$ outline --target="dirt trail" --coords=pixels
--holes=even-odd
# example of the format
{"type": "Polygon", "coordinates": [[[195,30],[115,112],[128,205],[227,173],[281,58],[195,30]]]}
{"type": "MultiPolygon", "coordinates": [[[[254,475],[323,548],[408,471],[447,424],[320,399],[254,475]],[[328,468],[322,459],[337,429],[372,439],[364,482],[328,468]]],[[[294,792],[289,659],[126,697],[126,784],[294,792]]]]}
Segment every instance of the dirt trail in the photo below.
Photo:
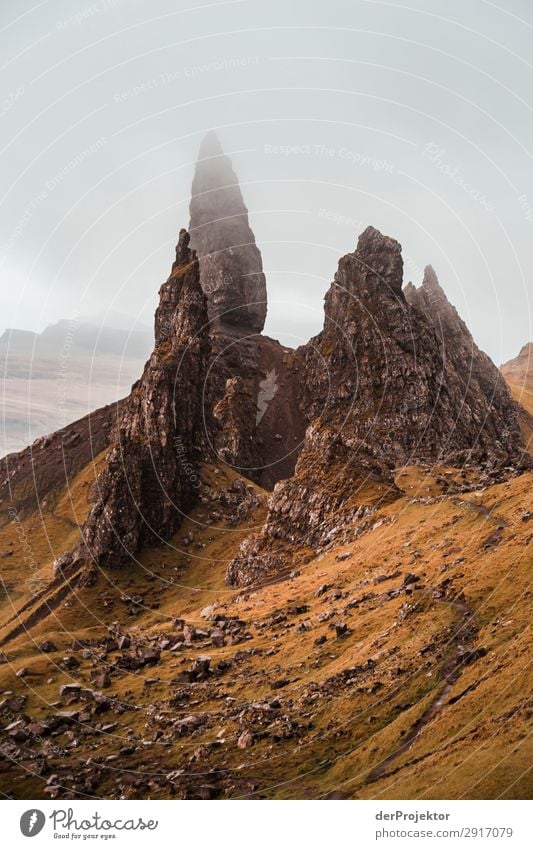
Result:
{"type": "Polygon", "coordinates": [[[390,765],[405,752],[407,751],[426,725],[437,715],[444,705],[455,682],[458,678],[464,666],[464,643],[470,641],[475,637],[476,631],[473,621],[473,614],[464,600],[458,598],[457,600],[444,602],[458,612],[462,621],[454,636],[455,647],[452,655],[445,663],[442,670],[445,682],[429,706],[409,730],[401,746],[393,751],[374,768],[367,779],[367,783],[372,783],[380,779],[387,771],[390,765]]]}
{"type": "Polygon", "coordinates": [[[509,525],[508,521],[502,517],[494,514],[494,508],[489,508],[482,504],[479,504],[466,499],[454,498],[453,501],[459,506],[465,506],[470,509],[491,520],[497,525],[497,528],[502,529],[508,527],[509,525]]]}
{"type": "Polygon", "coordinates": [[[469,500],[456,498],[454,501],[458,506],[464,506],[482,516],[488,520],[492,521],[495,526],[494,530],[481,542],[481,548],[491,548],[498,545],[502,540],[502,533],[505,528],[509,527],[509,522],[502,517],[494,513],[494,508],[489,508],[484,505],[473,502],[469,500]]]}

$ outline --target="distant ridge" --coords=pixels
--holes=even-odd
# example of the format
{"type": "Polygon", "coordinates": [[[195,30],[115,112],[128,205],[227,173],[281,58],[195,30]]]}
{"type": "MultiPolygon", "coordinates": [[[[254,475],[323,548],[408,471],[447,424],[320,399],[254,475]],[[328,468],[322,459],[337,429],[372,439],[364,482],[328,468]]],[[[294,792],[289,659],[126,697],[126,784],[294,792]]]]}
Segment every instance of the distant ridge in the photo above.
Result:
{"type": "Polygon", "coordinates": [[[98,408],[128,394],[132,383],[137,377],[152,346],[153,334],[151,330],[128,330],[68,319],[64,319],[47,327],[40,333],[14,328],[6,329],[0,337],[0,372],[3,382],[3,399],[1,425],[0,455],[21,450],[36,439],[54,431],[98,408]]]}

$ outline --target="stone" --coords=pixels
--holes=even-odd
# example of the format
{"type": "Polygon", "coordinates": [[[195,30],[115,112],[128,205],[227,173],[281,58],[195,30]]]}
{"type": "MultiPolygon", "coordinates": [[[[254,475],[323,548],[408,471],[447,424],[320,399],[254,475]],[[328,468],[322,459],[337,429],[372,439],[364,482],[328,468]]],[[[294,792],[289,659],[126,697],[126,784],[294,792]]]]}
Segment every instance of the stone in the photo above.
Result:
{"type": "Polygon", "coordinates": [[[101,689],[109,687],[111,683],[111,679],[109,673],[106,671],[100,671],[93,677],[92,682],[98,689],[101,689]]]}
{"type": "Polygon", "coordinates": [[[409,284],[404,293],[401,245],[370,226],[360,235],[356,251],[341,258],[332,284],[326,296],[324,326],[318,336],[294,352],[292,365],[299,377],[299,404],[308,421],[304,444],[292,476],[278,483],[269,499],[267,517],[261,529],[245,539],[227,571],[227,583],[244,587],[286,570],[286,547],[299,546],[317,551],[343,539],[338,535],[370,519],[375,506],[396,500],[402,495],[395,486],[393,470],[401,465],[445,463],[458,466],[470,463],[505,475],[510,468],[528,468],[516,405],[497,369],[475,345],[468,330],[446,298],[432,269],[428,267],[420,291],[409,284]],[[360,503],[356,500],[359,489],[366,491],[360,503]],[[369,495],[369,477],[373,484],[373,493],[369,495]]]}
{"type": "Polygon", "coordinates": [[[198,259],[189,246],[189,234],[181,229],[170,277],[160,290],[160,299],[155,318],[155,348],[124,406],[113,445],[94,489],[99,495],[82,528],[82,541],[77,548],[57,561],[57,573],[66,574],[80,564],[90,561],[108,566],[124,566],[141,549],[170,538],[180,525],[184,514],[191,509],[197,499],[199,475],[197,445],[203,428],[202,393],[209,350],[206,300],[200,287],[198,259]]]}
{"type": "Polygon", "coordinates": [[[0,702],[0,713],[18,713],[22,711],[26,705],[27,699],[27,695],[21,695],[19,696],[9,696],[0,702]]]}
{"type": "Polygon", "coordinates": [[[190,222],[191,244],[198,254],[200,262],[200,280],[202,288],[207,297],[209,318],[211,322],[261,333],[266,319],[266,284],[262,266],[262,259],[248,220],[248,211],[244,203],[236,175],[214,132],[210,132],[201,143],[193,181],[190,208],[190,222]]]}
{"type": "Polygon", "coordinates": [[[59,695],[62,702],[67,705],[79,700],[81,691],[81,685],[77,684],[67,684],[61,686],[59,691],[59,695]]]}
{"type": "Polygon", "coordinates": [[[139,650],[139,655],[141,659],[143,664],[148,665],[154,665],[160,661],[161,652],[159,648],[153,647],[148,647],[139,650]]]}
{"type": "Polygon", "coordinates": [[[207,677],[210,671],[211,658],[208,656],[200,655],[194,662],[192,666],[191,672],[194,676],[194,680],[201,680],[207,677]]]}
{"type": "Polygon", "coordinates": [[[403,583],[403,587],[410,586],[408,585],[416,584],[419,580],[418,576],[412,573],[407,573],[404,578],[403,583]]]}
{"type": "Polygon", "coordinates": [[[245,730],[239,737],[237,741],[237,747],[240,749],[245,749],[249,748],[253,745],[254,741],[254,736],[249,730],[245,730]]]}
{"type": "Polygon", "coordinates": [[[222,630],[217,629],[211,632],[210,637],[213,646],[217,647],[221,647],[224,645],[225,635],[222,630]]]}

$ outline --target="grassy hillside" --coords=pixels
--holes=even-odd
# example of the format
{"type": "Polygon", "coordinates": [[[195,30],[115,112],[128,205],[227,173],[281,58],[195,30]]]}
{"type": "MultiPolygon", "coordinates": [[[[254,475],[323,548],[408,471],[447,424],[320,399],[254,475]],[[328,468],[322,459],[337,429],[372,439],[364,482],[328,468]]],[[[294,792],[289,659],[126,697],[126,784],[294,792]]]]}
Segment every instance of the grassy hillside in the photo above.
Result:
{"type": "Polygon", "coordinates": [[[293,550],[295,571],[283,581],[245,591],[229,589],[223,582],[227,565],[245,535],[264,519],[266,494],[253,484],[243,508],[231,473],[212,466],[203,468],[204,499],[168,546],[145,552],[132,568],[99,572],[96,582],[58,600],[45,582],[53,580],[53,557],[70,545],[88,508],[87,495],[96,470],[89,466],[58,499],[53,510],[0,529],[0,549],[14,552],[1,561],[4,588],[0,689],[4,691],[1,749],[7,761],[0,777],[0,791],[18,798],[60,797],[201,798],[256,796],[267,798],[525,798],[531,791],[529,767],[532,753],[527,734],[531,710],[531,680],[527,675],[528,577],[533,560],[532,472],[492,487],[467,472],[408,468],[397,471],[400,497],[353,530],[352,542],[328,550],[302,566],[293,550]],[[26,602],[21,619],[31,627],[5,642],[17,621],[12,614],[26,602]],[[20,576],[38,578],[41,597],[33,601],[20,576]],[[59,692],[64,684],[78,684],[75,690],[59,692]],[[25,539],[35,561],[29,567],[25,539]]]}
{"type": "Polygon", "coordinates": [[[529,451],[533,453],[533,343],[528,343],[521,350],[518,356],[501,367],[501,371],[511,391],[513,397],[524,409],[528,415],[521,415],[521,425],[529,451]]]}

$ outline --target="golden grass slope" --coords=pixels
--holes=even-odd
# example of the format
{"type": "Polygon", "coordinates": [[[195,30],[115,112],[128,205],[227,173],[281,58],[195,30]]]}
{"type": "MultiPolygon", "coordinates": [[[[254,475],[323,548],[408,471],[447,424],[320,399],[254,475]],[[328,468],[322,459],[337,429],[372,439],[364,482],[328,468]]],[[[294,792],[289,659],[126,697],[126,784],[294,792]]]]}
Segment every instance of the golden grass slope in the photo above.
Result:
{"type": "MultiPolygon", "coordinates": [[[[265,517],[264,496],[246,520],[236,525],[221,519],[205,525],[211,505],[201,503],[169,545],[145,552],[130,569],[101,571],[94,586],[76,590],[29,630],[3,645],[7,661],[0,665],[0,690],[28,697],[22,713],[38,722],[57,710],[59,686],[76,681],[90,688],[95,672],[105,667],[111,675],[105,694],[126,704],[123,715],[108,710],[86,718],[79,703],[66,709],[78,711],[72,730],[49,737],[31,737],[14,750],[9,728],[18,716],[3,716],[2,752],[8,753],[0,777],[0,790],[17,798],[59,797],[194,798],[527,798],[531,792],[531,749],[528,732],[533,704],[528,670],[529,584],[533,553],[532,472],[488,488],[472,479],[470,492],[458,492],[455,484],[467,477],[454,469],[399,469],[396,482],[404,495],[379,510],[361,535],[354,526],[352,541],[328,550],[277,583],[244,591],[230,589],[223,583],[226,569],[244,536],[265,517]],[[174,634],[176,618],[209,631],[216,616],[239,619],[244,636],[238,644],[215,646],[209,637],[176,650],[162,650],[160,663],[134,672],[116,669],[118,652],[72,652],[73,639],[104,639],[112,622],[135,640],[174,634]],[[216,674],[185,687],[175,679],[206,653],[216,674]],[[199,728],[177,734],[176,721],[201,716],[199,728]],[[456,657],[464,650],[475,655],[451,673],[456,657]],[[44,655],[37,645],[50,638],[58,649],[44,655]],[[74,653],[80,665],[69,671],[63,658],[74,653]],[[436,710],[413,737],[413,730],[433,705],[436,710]],[[125,598],[142,596],[133,613],[125,598]]],[[[52,578],[52,556],[71,542],[87,508],[86,490],[95,473],[92,469],[80,474],[49,515],[34,514],[23,523],[42,581],[52,578]]],[[[3,636],[12,629],[13,607],[25,602],[21,578],[28,574],[19,528],[12,523],[0,530],[0,552],[9,547],[14,555],[0,562],[5,585],[3,636]]],[[[213,494],[225,488],[234,475],[227,470],[206,465],[203,479],[213,494]]]]}

